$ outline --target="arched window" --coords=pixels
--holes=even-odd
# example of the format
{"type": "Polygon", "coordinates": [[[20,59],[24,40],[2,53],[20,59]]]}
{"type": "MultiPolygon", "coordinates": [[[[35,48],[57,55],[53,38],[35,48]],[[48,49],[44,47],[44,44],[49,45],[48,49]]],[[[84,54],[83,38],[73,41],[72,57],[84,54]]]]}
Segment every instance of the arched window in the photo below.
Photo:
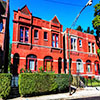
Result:
{"type": "Polygon", "coordinates": [[[86,62],[86,71],[88,72],[92,72],[91,62],[92,61],[88,60],[86,62]]]}
{"type": "Polygon", "coordinates": [[[52,69],[53,65],[52,67],[53,58],[49,56],[46,56],[44,59],[44,70],[47,71],[52,71],[52,69]]]}
{"type": "Polygon", "coordinates": [[[37,59],[36,55],[31,54],[27,56],[26,59],[26,69],[28,69],[32,71],[36,71],[37,69],[37,59]]]}
{"type": "Polygon", "coordinates": [[[99,65],[99,61],[95,61],[94,63],[95,71],[96,74],[99,74],[100,70],[99,65]]]}
{"type": "Polygon", "coordinates": [[[82,61],[79,59],[76,61],[77,67],[77,72],[81,72],[80,73],[84,72],[83,65],[82,61]]]}

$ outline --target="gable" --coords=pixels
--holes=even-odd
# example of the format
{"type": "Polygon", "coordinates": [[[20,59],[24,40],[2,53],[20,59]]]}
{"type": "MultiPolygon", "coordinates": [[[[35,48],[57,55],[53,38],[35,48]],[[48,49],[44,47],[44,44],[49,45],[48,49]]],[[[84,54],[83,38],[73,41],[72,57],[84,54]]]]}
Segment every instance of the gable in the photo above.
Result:
{"type": "Polygon", "coordinates": [[[27,6],[25,5],[20,11],[24,14],[29,15],[31,14],[27,6]]]}
{"type": "Polygon", "coordinates": [[[52,22],[56,24],[60,24],[57,17],[55,16],[52,20],[52,22]]]}

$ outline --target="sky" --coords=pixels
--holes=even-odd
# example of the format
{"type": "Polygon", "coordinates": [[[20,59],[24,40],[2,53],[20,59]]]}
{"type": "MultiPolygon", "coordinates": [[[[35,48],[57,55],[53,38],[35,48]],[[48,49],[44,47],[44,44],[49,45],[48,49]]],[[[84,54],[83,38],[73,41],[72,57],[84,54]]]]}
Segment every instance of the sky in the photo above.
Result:
{"type": "MultiPolygon", "coordinates": [[[[75,19],[77,15],[86,4],[89,1],[87,0],[10,0],[10,28],[9,26],[10,32],[10,43],[12,43],[13,31],[13,14],[14,16],[13,10],[18,10],[18,8],[20,9],[25,5],[27,5],[29,9],[33,16],[35,16],[43,19],[44,20],[48,21],[52,20],[55,15],[56,15],[58,19],[63,26],[63,32],[66,28],[70,28],[70,27],[75,19]]],[[[82,30],[87,30],[88,25],[92,31],[93,27],[92,24],[92,20],[94,19],[94,5],[100,2],[98,1],[100,0],[93,0],[93,4],[91,6],[87,6],[81,14],[75,25],[76,26],[72,29],[76,29],[79,25],[84,29],[82,30]]]]}

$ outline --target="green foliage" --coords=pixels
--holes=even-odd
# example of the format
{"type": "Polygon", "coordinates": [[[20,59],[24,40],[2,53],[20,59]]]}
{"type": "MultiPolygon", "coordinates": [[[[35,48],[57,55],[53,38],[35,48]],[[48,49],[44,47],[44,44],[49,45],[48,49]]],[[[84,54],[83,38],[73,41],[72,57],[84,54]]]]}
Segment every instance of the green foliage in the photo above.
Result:
{"type": "Polygon", "coordinates": [[[97,52],[100,57],[100,49],[97,49],[97,52]]]}
{"type": "Polygon", "coordinates": [[[8,72],[10,72],[11,59],[11,54],[12,44],[9,44],[9,48],[8,61],[8,72]]]}
{"type": "Polygon", "coordinates": [[[94,29],[98,30],[99,32],[100,30],[100,2],[93,7],[95,8],[94,17],[95,17],[92,21],[92,22],[94,29]]]}
{"type": "Polygon", "coordinates": [[[80,25],[75,29],[82,32],[83,29],[82,29],[80,25]]]}
{"type": "Polygon", "coordinates": [[[24,96],[30,94],[36,94],[48,92],[53,91],[55,91],[57,87],[56,81],[55,83],[54,79],[54,74],[50,74],[40,73],[23,73],[19,75],[19,92],[21,96],[24,96]]]}
{"type": "Polygon", "coordinates": [[[90,27],[87,28],[87,33],[90,33],[90,27]]]}
{"type": "Polygon", "coordinates": [[[5,98],[9,95],[11,88],[11,76],[13,75],[6,73],[1,73],[0,76],[0,98],[5,98]]]}
{"type": "Polygon", "coordinates": [[[94,30],[92,30],[91,29],[90,34],[94,34],[94,30]]]}
{"type": "MultiPolygon", "coordinates": [[[[44,93],[55,92],[56,90],[61,91],[67,89],[67,88],[69,85],[69,80],[68,82],[69,76],[70,75],[64,74],[59,74],[43,73],[21,73],[19,76],[19,83],[18,81],[19,85],[19,92],[21,96],[30,95],[42,94],[44,93]]],[[[72,82],[72,78],[71,76],[71,80],[72,82]]]]}
{"type": "MultiPolygon", "coordinates": [[[[69,85],[69,75],[67,74],[55,74],[56,77],[55,80],[58,86],[58,88],[57,88],[59,92],[64,91],[62,90],[67,90],[67,89],[69,85]]],[[[71,83],[72,81],[72,75],[71,77],[71,83]]]]}
{"type": "Polygon", "coordinates": [[[42,66],[39,68],[39,72],[42,73],[44,72],[44,70],[42,66]]]}

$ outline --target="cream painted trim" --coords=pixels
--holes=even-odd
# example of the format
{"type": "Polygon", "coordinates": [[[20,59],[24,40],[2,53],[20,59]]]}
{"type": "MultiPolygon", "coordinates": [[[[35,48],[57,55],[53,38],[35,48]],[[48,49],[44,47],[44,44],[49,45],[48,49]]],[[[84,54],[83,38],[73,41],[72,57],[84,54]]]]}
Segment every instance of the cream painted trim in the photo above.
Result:
{"type": "MultiPolygon", "coordinates": [[[[97,55],[96,53],[93,53],[80,51],[71,50],[70,48],[70,51],[72,51],[80,53],[88,54],[97,55]]],[[[67,50],[68,52],[68,49],[67,50]]]]}
{"type": "Polygon", "coordinates": [[[80,73],[79,75],[75,74],[71,74],[74,76],[95,76],[95,74],[82,74],[80,73]]]}
{"type": "MultiPolygon", "coordinates": [[[[77,61],[72,61],[72,63],[77,63],[77,61]]],[[[82,61],[83,64],[85,64],[87,63],[82,61]]],[[[67,64],[69,61],[69,59],[67,59],[67,64]]],[[[93,65],[96,63],[91,63],[93,65]]],[[[81,58],[80,60],[82,60],[81,58]]]]}
{"type": "MultiPolygon", "coordinates": [[[[73,36],[79,38],[77,37],[85,39],[89,41],[96,42],[96,40],[91,40],[93,39],[86,38],[79,36],[78,36],[74,34],[70,34],[70,36],[73,36]]],[[[67,31],[63,32],[68,35],[69,34],[65,32],[67,31]]]]}
{"type": "Polygon", "coordinates": [[[42,29],[50,31],[52,30],[47,28],[42,27],[42,29]]]}
{"type": "Polygon", "coordinates": [[[39,61],[43,61],[43,59],[36,59],[39,61]]]}
{"type": "MultiPolygon", "coordinates": [[[[47,48],[53,48],[63,50],[63,48],[59,48],[50,46],[46,46],[40,45],[32,44],[32,46],[40,47],[47,48]]],[[[31,45],[31,43],[25,43],[12,41],[12,43],[16,43],[15,44],[19,43],[31,45]]]]}
{"type": "Polygon", "coordinates": [[[53,60],[54,62],[58,62],[58,60],[53,60]]]}

